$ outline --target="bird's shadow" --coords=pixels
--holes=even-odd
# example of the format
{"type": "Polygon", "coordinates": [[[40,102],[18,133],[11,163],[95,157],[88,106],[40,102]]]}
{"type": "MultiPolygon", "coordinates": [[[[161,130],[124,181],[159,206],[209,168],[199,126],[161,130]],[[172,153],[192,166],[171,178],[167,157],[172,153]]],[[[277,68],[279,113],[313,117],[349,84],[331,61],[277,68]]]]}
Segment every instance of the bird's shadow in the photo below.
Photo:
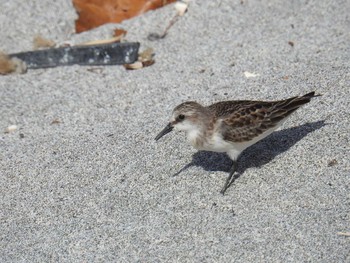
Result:
{"type": "MultiPolygon", "coordinates": [[[[243,174],[246,169],[254,167],[260,167],[263,165],[268,163],[280,154],[286,151],[303,138],[310,133],[319,129],[326,125],[325,120],[309,123],[275,132],[270,135],[259,142],[251,146],[248,151],[244,151],[239,159],[238,168],[237,166],[236,174],[230,184],[231,185],[233,181],[243,174]]],[[[178,175],[183,171],[192,166],[202,167],[205,171],[220,171],[229,172],[233,161],[224,153],[211,152],[205,151],[199,151],[192,155],[192,161],[173,175],[176,176],[178,175]]]]}

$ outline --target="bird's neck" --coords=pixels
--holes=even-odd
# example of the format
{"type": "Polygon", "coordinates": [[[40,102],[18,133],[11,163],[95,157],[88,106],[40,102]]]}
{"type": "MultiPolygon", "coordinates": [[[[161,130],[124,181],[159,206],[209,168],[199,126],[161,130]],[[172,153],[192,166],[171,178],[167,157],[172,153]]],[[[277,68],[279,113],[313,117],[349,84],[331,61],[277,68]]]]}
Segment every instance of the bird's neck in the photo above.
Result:
{"type": "Polygon", "coordinates": [[[200,124],[187,131],[187,137],[189,141],[192,145],[195,148],[200,150],[205,148],[205,146],[208,142],[207,143],[208,139],[210,139],[213,132],[213,123],[209,117],[208,119],[204,120],[201,121],[200,124]]]}

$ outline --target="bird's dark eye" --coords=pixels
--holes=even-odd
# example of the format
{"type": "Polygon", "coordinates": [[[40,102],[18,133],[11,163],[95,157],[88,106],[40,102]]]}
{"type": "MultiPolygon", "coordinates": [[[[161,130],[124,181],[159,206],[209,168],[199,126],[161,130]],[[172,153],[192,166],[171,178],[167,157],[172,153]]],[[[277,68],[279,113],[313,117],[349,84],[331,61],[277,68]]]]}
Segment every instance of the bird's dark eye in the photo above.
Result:
{"type": "Polygon", "coordinates": [[[179,120],[184,120],[185,118],[186,117],[182,114],[181,113],[178,117],[179,120]]]}

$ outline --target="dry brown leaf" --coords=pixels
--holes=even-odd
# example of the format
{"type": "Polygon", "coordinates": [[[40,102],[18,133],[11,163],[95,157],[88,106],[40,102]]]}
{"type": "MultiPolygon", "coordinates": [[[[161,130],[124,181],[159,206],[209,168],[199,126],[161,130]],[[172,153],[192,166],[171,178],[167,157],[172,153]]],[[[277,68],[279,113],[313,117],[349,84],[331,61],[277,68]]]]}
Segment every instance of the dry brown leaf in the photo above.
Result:
{"type": "Polygon", "coordinates": [[[153,60],[154,52],[152,48],[148,48],[143,51],[144,52],[139,53],[138,57],[138,61],[134,62],[136,63],[129,64],[125,64],[124,67],[129,70],[134,70],[139,69],[153,65],[155,62],[154,58],[153,60]]]}
{"type": "Polygon", "coordinates": [[[48,48],[53,47],[57,44],[53,41],[48,39],[46,39],[39,35],[38,35],[34,37],[33,42],[34,49],[44,48],[48,48]]]}
{"type": "Polygon", "coordinates": [[[22,73],[26,72],[27,68],[26,69],[26,64],[22,61],[16,58],[10,58],[9,56],[2,52],[0,52],[0,75],[4,75],[9,74],[14,72],[18,73],[22,73]]]}
{"type": "Polygon", "coordinates": [[[2,75],[8,74],[14,71],[15,71],[15,65],[11,59],[5,54],[1,52],[0,53],[0,74],[4,74],[2,75]]]}
{"type": "Polygon", "coordinates": [[[117,28],[114,30],[114,36],[117,37],[121,36],[123,38],[127,33],[127,31],[123,29],[117,28]]]}
{"type": "Polygon", "coordinates": [[[73,0],[73,4],[78,13],[79,17],[76,21],[76,32],[78,33],[97,27],[106,23],[119,23],[124,20],[136,16],[145,12],[151,10],[161,7],[165,5],[177,1],[175,0],[73,0]]]}

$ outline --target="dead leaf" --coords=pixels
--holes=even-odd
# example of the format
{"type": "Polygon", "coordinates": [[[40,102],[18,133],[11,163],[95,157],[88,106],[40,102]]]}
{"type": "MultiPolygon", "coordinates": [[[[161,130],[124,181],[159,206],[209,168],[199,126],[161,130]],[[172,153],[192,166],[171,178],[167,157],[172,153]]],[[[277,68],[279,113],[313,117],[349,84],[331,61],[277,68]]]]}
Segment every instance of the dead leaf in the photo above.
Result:
{"type": "Polygon", "coordinates": [[[44,48],[48,48],[53,47],[57,44],[53,41],[48,39],[46,39],[39,35],[38,35],[34,37],[33,42],[34,49],[44,48]]]}
{"type": "Polygon", "coordinates": [[[4,75],[9,74],[14,72],[19,73],[25,73],[27,69],[26,65],[24,62],[17,58],[11,58],[6,54],[2,52],[0,52],[0,75],[4,75]]]}
{"type": "Polygon", "coordinates": [[[161,7],[165,5],[177,1],[175,0],[73,0],[73,4],[78,13],[79,17],[76,21],[76,32],[78,33],[97,27],[106,23],[119,23],[124,20],[136,16],[145,12],[151,10],[161,7]]]}
{"type": "Polygon", "coordinates": [[[125,64],[124,67],[129,70],[134,70],[139,69],[153,65],[155,62],[154,58],[153,60],[154,54],[154,52],[152,48],[148,48],[143,51],[144,52],[139,53],[138,57],[138,61],[134,63],[130,64],[125,64]]]}
{"type": "Polygon", "coordinates": [[[122,38],[126,36],[125,35],[127,34],[127,31],[123,29],[117,28],[114,30],[114,36],[117,37],[121,36],[122,38]]]}
{"type": "Polygon", "coordinates": [[[15,71],[15,65],[11,59],[4,53],[0,52],[0,74],[4,74],[3,75],[11,73],[15,71]]]}

